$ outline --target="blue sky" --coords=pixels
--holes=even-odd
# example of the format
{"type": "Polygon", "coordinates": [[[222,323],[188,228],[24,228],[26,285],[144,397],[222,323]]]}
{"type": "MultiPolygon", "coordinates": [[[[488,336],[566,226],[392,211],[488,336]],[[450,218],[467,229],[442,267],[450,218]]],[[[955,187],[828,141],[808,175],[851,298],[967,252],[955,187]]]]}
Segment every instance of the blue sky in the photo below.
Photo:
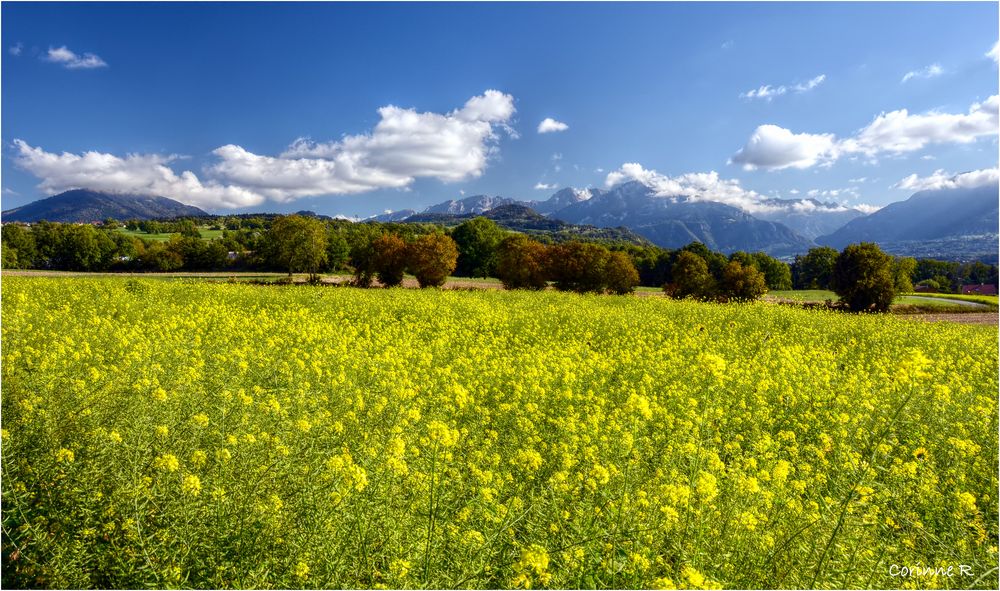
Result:
{"type": "Polygon", "coordinates": [[[2,198],[4,210],[74,186],[163,194],[217,212],[314,210],[321,213],[362,216],[482,193],[545,200],[558,187],[598,187],[633,178],[677,192],[698,190],[738,204],[769,196],[818,199],[876,206],[905,198],[918,189],[997,178],[997,65],[997,3],[607,4],[2,4],[2,198]],[[539,124],[549,117],[567,129],[539,134],[539,124]]]}

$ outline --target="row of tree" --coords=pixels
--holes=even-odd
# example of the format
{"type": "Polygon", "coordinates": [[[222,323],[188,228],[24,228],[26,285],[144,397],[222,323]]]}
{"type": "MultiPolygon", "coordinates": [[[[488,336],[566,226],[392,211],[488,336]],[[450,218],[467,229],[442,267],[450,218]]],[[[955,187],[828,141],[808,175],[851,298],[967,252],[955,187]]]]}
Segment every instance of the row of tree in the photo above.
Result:
{"type": "MultiPolygon", "coordinates": [[[[617,242],[547,242],[508,231],[487,218],[474,218],[448,231],[432,224],[357,223],[295,215],[233,218],[247,224],[227,223],[218,239],[201,239],[199,229],[190,219],[167,221],[144,229],[176,231],[168,241],[148,240],[119,231],[120,224],[110,219],[102,226],[42,222],[31,226],[4,224],[2,235],[4,267],[94,271],[117,270],[278,270],[311,274],[350,270],[358,285],[371,285],[376,277],[382,285],[397,285],[408,271],[423,285],[440,285],[448,275],[498,278],[509,288],[540,289],[551,283],[559,289],[587,292],[629,293],[638,285],[661,287],[672,297],[720,300],[753,300],[770,290],[805,289],[837,289],[837,267],[844,253],[825,247],[813,248],[789,265],[765,254],[737,252],[727,256],[696,242],[676,250],[617,242]]],[[[889,261],[894,293],[912,291],[914,280],[950,285],[965,281],[995,283],[997,267],[980,263],[955,263],[892,257],[878,250],[880,261],[889,261]]],[[[840,279],[841,289],[852,281],[840,279]]]]}
{"type": "MultiPolygon", "coordinates": [[[[899,291],[904,292],[913,291],[913,285],[925,286],[931,290],[946,293],[960,293],[962,285],[971,284],[998,284],[998,266],[976,261],[963,263],[930,259],[917,259],[903,257],[896,258],[894,270],[899,291]]],[[[791,267],[792,279],[795,289],[833,289],[834,272],[840,252],[830,247],[818,247],[809,250],[807,254],[797,256],[791,267]]]]}

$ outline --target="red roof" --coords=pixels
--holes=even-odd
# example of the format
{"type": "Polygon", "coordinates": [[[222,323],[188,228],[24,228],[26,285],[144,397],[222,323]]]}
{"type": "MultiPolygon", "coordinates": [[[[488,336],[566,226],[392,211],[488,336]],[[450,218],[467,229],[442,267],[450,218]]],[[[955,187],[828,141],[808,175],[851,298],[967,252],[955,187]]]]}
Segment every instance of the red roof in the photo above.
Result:
{"type": "Polygon", "coordinates": [[[972,284],[968,285],[963,285],[962,290],[962,294],[992,295],[997,295],[997,286],[992,284],[972,284]]]}

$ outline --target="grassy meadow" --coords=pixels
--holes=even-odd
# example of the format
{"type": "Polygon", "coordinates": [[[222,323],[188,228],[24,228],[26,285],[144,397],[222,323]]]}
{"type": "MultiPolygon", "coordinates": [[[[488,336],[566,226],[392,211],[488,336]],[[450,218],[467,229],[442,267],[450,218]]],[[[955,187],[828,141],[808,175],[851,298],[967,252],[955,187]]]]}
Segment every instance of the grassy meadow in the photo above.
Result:
{"type": "Polygon", "coordinates": [[[969,565],[976,574],[962,586],[997,588],[997,327],[911,322],[888,315],[855,315],[764,304],[706,304],[651,298],[542,293],[252,285],[126,278],[4,277],[2,288],[2,420],[3,582],[5,587],[430,588],[586,587],[609,588],[861,588],[954,586],[948,577],[889,578],[889,565],[969,565]]]}

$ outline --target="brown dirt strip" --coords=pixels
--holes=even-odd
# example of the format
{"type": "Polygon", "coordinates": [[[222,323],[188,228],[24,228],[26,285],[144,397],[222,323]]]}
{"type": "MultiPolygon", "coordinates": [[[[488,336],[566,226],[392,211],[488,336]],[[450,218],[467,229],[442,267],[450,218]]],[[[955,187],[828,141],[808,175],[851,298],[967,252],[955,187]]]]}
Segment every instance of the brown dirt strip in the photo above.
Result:
{"type": "Polygon", "coordinates": [[[951,322],[964,324],[987,325],[998,326],[998,321],[1000,317],[997,312],[990,312],[986,313],[939,313],[917,314],[905,314],[899,315],[896,317],[928,322],[951,322]]]}

